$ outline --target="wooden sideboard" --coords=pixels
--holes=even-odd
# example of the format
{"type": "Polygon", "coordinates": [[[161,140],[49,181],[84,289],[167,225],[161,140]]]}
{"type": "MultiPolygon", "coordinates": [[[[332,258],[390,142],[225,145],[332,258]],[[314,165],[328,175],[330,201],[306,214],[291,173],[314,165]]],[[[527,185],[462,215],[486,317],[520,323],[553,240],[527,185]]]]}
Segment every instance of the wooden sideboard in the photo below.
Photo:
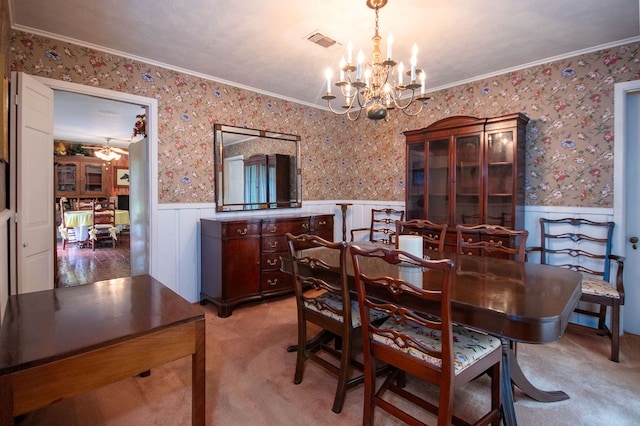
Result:
{"type": "Polygon", "coordinates": [[[291,275],[280,271],[280,256],[286,256],[288,250],[285,235],[288,232],[295,234],[310,233],[333,242],[334,214],[303,213],[260,217],[255,216],[225,219],[201,219],[201,305],[210,302],[217,306],[219,317],[229,317],[236,306],[243,303],[286,294],[293,292],[293,283],[291,275]]]}

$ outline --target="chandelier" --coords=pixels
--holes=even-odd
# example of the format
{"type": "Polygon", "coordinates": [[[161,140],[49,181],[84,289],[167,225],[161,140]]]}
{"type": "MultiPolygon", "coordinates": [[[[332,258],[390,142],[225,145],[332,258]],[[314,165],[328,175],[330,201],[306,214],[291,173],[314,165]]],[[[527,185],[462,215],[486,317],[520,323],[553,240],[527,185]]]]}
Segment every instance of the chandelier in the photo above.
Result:
{"type": "Polygon", "coordinates": [[[387,56],[385,60],[381,59],[380,43],[381,39],[378,32],[379,10],[387,4],[387,0],[366,0],[367,6],[375,10],[375,33],[373,39],[373,51],[371,63],[364,63],[364,55],[361,49],[357,56],[355,66],[352,61],[352,43],[348,45],[346,63],[344,57],[340,61],[339,71],[339,80],[334,84],[340,89],[340,93],[344,99],[341,111],[333,108],[332,101],[337,98],[331,91],[332,72],[330,68],[326,70],[327,88],[327,94],[321,98],[326,100],[329,108],[332,112],[341,115],[346,115],[349,120],[356,121],[364,108],[367,118],[374,120],[388,119],[388,111],[396,108],[411,116],[416,116],[422,111],[425,101],[431,98],[425,95],[425,85],[426,75],[424,71],[416,67],[417,59],[417,45],[413,45],[410,69],[405,72],[403,63],[398,64],[391,58],[393,38],[390,34],[387,43],[387,56]],[[418,100],[420,107],[408,111],[409,106],[418,100]],[[406,77],[409,82],[404,83],[406,77]]]}

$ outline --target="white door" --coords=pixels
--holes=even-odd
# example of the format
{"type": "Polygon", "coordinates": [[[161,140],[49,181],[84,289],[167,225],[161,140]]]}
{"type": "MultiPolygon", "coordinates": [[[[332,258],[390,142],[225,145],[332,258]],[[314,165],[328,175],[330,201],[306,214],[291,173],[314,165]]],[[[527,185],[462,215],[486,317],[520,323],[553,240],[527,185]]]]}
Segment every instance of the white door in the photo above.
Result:
{"type": "Polygon", "coordinates": [[[19,294],[54,288],[54,205],[53,186],[51,180],[53,173],[53,91],[30,76],[22,73],[14,73],[12,77],[12,117],[15,117],[15,135],[16,157],[12,169],[16,171],[15,179],[16,185],[16,231],[12,243],[15,243],[17,256],[16,263],[16,273],[12,275],[12,286],[19,294]]]}
{"type": "Polygon", "coordinates": [[[148,227],[149,221],[149,194],[148,176],[146,164],[148,163],[146,146],[148,143],[147,137],[142,140],[129,145],[129,158],[130,192],[129,201],[130,221],[131,225],[130,230],[130,243],[131,275],[135,276],[149,273],[149,231],[148,227]]]}
{"type": "Polygon", "coordinates": [[[224,186],[224,198],[225,204],[244,204],[244,165],[243,156],[230,157],[224,160],[224,176],[223,180],[224,186]]]}
{"type": "Polygon", "coordinates": [[[640,191],[638,185],[640,181],[640,128],[640,80],[616,84],[615,89],[615,168],[614,172],[615,194],[621,194],[614,201],[614,220],[616,224],[616,228],[614,253],[619,254],[625,257],[624,271],[625,297],[624,312],[622,325],[625,332],[640,334],[640,287],[638,283],[640,275],[640,242],[636,243],[636,247],[629,241],[633,237],[640,238],[640,191]]]}

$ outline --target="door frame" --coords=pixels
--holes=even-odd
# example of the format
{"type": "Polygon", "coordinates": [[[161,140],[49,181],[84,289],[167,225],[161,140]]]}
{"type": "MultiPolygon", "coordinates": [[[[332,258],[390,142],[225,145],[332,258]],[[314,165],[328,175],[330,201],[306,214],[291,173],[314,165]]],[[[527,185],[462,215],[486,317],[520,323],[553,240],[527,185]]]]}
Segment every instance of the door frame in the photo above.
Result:
{"type": "MultiPolygon", "coordinates": [[[[637,182],[627,186],[625,182],[626,170],[626,160],[627,144],[634,143],[627,138],[626,126],[627,104],[628,95],[640,93],[640,79],[628,82],[616,83],[614,87],[614,180],[613,220],[616,224],[614,231],[614,241],[613,252],[625,257],[628,245],[626,239],[626,207],[627,191],[637,189],[637,182]]],[[[627,310],[623,308],[623,318],[621,329],[624,329],[625,322],[629,324],[638,324],[639,315],[636,311],[638,307],[629,306],[627,310]]],[[[632,279],[627,279],[627,291],[633,283],[632,279]]],[[[625,272],[625,278],[630,278],[625,272]]]]}
{"type": "Polygon", "coordinates": [[[148,190],[149,198],[147,207],[149,214],[148,250],[149,274],[154,276],[155,264],[152,254],[157,251],[158,237],[157,225],[158,221],[158,191],[157,168],[157,129],[158,103],[156,99],[132,94],[75,83],[35,76],[38,81],[54,90],[60,90],[118,101],[137,104],[147,109],[147,145],[148,161],[147,165],[148,175],[148,190]]]}

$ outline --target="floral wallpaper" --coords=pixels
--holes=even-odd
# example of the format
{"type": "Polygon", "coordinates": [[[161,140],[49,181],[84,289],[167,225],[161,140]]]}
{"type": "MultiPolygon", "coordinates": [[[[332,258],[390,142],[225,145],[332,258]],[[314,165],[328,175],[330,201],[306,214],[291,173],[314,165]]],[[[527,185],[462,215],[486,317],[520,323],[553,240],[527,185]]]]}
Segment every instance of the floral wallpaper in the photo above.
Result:
{"type": "Polygon", "coordinates": [[[300,135],[303,185],[303,200],[342,199],[404,201],[406,148],[403,131],[425,127],[440,119],[455,115],[484,117],[523,112],[531,119],[527,132],[527,204],[582,207],[611,206],[613,202],[614,83],[640,79],[640,44],[633,43],[528,68],[431,93],[432,98],[418,117],[409,117],[399,112],[392,112],[389,121],[375,122],[361,119],[355,123],[329,112],[160,67],[40,36],[14,31],[11,38],[11,70],[155,98],[159,106],[158,175],[159,203],[214,203],[213,138],[212,124],[219,123],[300,135]]]}

